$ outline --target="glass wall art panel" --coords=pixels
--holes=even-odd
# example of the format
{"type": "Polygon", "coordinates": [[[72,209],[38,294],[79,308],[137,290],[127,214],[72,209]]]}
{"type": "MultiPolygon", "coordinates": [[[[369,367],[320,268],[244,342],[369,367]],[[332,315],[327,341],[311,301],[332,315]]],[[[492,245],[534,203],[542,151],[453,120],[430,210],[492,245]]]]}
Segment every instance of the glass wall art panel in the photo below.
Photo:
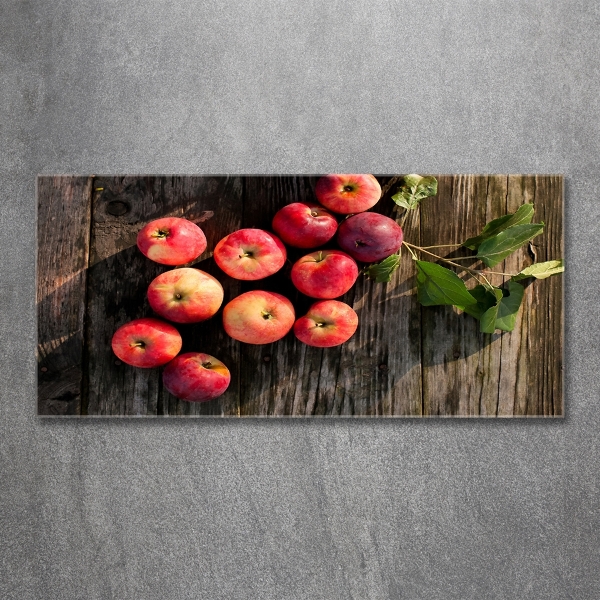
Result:
{"type": "Polygon", "coordinates": [[[326,174],[267,176],[121,176],[39,176],[37,183],[37,316],[38,414],[44,416],[105,417],[563,417],[563,176],[555,175],[326,174]]]}

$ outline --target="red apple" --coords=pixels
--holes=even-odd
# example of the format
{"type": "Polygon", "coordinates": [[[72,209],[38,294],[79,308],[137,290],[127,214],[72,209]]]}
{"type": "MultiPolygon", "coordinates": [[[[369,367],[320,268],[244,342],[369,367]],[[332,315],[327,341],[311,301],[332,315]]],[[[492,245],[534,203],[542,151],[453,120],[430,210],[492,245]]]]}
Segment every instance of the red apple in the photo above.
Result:
{"type": "Polygon", "coordinates": [[[338,250],[324,250],[313,252],[299,259],[293,266],[291,272],[292,282],[299,291],[308,296],[315,298],[331,299],[341,296],[347,292],[357,280],[359,271],[355,260],[347,254],[338,250]]]}
{"type": "Polygon", "coordinates": [[[180,268],[164,272],[155,278],[151,283],[148,289],[147,295],[149,303],[152,309],[163,318],[179,323],[193,323],[203,321],[214,315],[221,306],[224,294],[223,289],[219,281],[209,274],[194,268],[180,268]]]}
{"type": "Polygon", "coordinates": [[[315,202],[296,202],[285,206],[276,213],[272,222],[272,228],[286,244],[299,248],[315,248],[326,243],[334,236],[337,229],[337,219],[326,209],[315,202]]]}
{"type": "Polygon", "coordinates": [[[228,275],[236,279],[245,280],[256,280],[264,278],[273,274],[283,267],[287,257],[285,246],[278,237],[264,230],[248,228],[235,231],[219,241],[214,250],[214,259],[218,266],[228,275]]]}
{"type": "Polygon", "coordinates": [[[369,174],[330,174],[322,177],[318,180],[315,189],[315,193],[320,203],[336,213],[345,214],[359,213],[367,210],[376,204],[381,197],[382,191],[380,185],[374,176],[369,174]]]}
{"type": "Polygon", "coordinates": [[[213,399],[223,394],[229,385],[231,377],[228,368],[219,360],[207,354],[193,352],[189,352],[180,355],[171,361],[166,367],[163,373],[163,385],[171,394],[180,399],[191,402],[205,402],[213,399]]]}
{"type": "Polygon", "coordinates": [[[358,317],[355,311],[347,304],[334,300],[324,300],[313,304],[306,315],[298,319],[294,325],[294,333],[300,341],[310,346],[321,347],[330,347],[339,345],[347,341],[356,331],[358,324],[358,317]]]}
{"type": "Polygon", "coordinates": [[[158,263],[173,266],[184,264],[196,259],[207,248],[207,240],[202,230],[196,225],[187,219],[174,217],[167,217],[152,221],[141,229],[137,237],[137,245],[141,252],[148,258],[158,263]]]}
{"type": "Polygon", "coordinates": [[[398,251],[402,244],[403,234],[401,227],[392,219],[380,214],[371,212],[365,212],[350,217],[341,223],[338,232],[337,239],[339,246],[355,259],[367,263],[379,261],[398,251]]]}
{"type": "Polygon", "coordinates": [[[148,368],[157,367],[165,364],[172,360],[179,352],[182,346],[182,338],[175,327],[158,319],[150,318],[141,318],[122,325],[114,334],[112,340],[112,348],[116,356],[122,361],[132,366],[148,368]]]}
{"type": "Polygon", "coordinates": [[[274,342],[284,337],[293,327],[295,316],[293,305],[288,299],[278,293],[257,290],[244,293],[231,300],[224,308],[223,313],[224,329],[229,336],[239,341],[256,345],[274,342]]]}

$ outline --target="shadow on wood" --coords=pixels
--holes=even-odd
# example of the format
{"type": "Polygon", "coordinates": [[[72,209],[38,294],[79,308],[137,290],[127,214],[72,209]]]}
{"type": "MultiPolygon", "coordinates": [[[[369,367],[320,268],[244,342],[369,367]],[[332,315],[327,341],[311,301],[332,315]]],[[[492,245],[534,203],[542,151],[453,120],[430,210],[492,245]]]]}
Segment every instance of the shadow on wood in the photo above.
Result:
{"type": "MultiPolygon", "coordinates": [[[[183,351],[201,351],[217,356],[229,366],[233,378],[226,394],[213,402],[197,404],[178,401],[163,389],[159,369],[135,369],[117,361],[109,345],[114,331],[129,320],[153,315],[145,297],[148,284],[166,268],[144,258],[135,245],[136,234],[146,222],[164,215],[184,216],[200,221],[208,239],[208,250],[192,265],[213,275],[224,285],[224,305],[240,293],[254,288],[279,292],[291,299],[300,317],[314,301],[297,292],[288,276],[293,262],[309,251],[290,250],[286,267],[278,274],[257,282],[240,282],[225,276],[215,264],[210,251],[223,236],[242,227],[270,228],[271,218],[281,205],[313,198],[314,177],[187,177],[40,178],[38,285],[39,345],[39,414],[129,416],[328,416],[463,416],[562,415],[562,281],[559,277],[529,286],[515,332],[508,334],[480,334],[478,321],[449,307],[421,307],[416,301],[413,264],[407,254],[389,284],[377,284],[362,276],[342,300],[354,307],[360,317],[358,332],[343,346],[321,349],[303,345],[291,334],[273,344],[258,346],[242,344],[227,337],[221,323],[222,309],[207,322],[179,327],[184,342],[183,351]],[[65,221],[58,229],[51,229],[56,217],[65,221]],[[550,306],[556,310],[556,320],[549,322],[550,306]],[[61,216],[65,203],[72,217],[61,216]]],[[[439,176],[439,193],[405,221],[405,238],[421,246],[460,241],[479,231],[487,221],[534,200],[537,218],[548,223],[548,243],[534,248],[538,261],[562,256],[562,222],[553,214],[562,208],[562,179],[510,176],[439,176]]],[[[380,177],[385,194],[375,210],[396,219],[396,207],[390,199],[400,178],[380,177]]],[[[531,257],[526,250],[514,259],[529,264],[531,257]]]]}

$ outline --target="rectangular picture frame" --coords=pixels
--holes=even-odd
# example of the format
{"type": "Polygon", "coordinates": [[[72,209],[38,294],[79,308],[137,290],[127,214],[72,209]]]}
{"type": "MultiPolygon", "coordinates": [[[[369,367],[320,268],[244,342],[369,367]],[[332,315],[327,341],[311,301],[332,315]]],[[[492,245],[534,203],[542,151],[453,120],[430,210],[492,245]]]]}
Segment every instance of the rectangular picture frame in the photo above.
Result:
{"type": "MultiPolygon", "coordinates": [[[[515,278],[523,288],[521,304],[510,314],[509,300],[500,300],[513,330],[482,333],[482,321],[454,304],[423,306],[428,277],[413,258],[452,270],[470,291],[478,284],[472,272],[519,273],[534,264],[562,260],[564,254],[563,221],[564,181],[562,175],[456,175],[434,175],[438,191],[404,214],[402,190],[410,197],[411,187],[405,175],[376,175],[382,198],[368,211],[402,223],[405,246],[389,282],[378,282],[364,273],[369,267],[359,261],[360,275],[350,290],[336,300],[350,306],[358,316],[358,329],[348,341],[335,347],[314,347],[301,342],[291,331],[280,340],[265,344],[242,343],[226,334],[222,315],[224,306],[243,293],[260,290],[283,295],[291,301],[298,319],[316,302],[294,287],[290,274],[292,265],[312,249],[288,248],[286,265],[274,275],[258,281],[244,281],[227,276],[215,262],[213,252],[218,241],[237,230],[249,228],[272,232],[272,218],[284,205],[318,201],[315,191],[320,175],[245,176],[157,175],[123,175],[39,176],[37,182],[37,218],[38,416],[101,417],[563,417],[563,276],[515,278]],[[138,232],[151,221],[165,217],[182,217],[197,224],[206,235],[207,249],[189,265],[218,279],[224,290],[223,304],[213,317],[196,324],[174,324],[182,336],[182,352],[201,352],[220,359],[230,371],[228,390],[208,402],[179,400],[164,387],[163,368],[137,368],[120,361],[110,346],[115,330],[138,318],[156,317],[146,298],[149,284],[162,273],[175,267],[157,263],[144,256],[136,244],[138,232]],[[482,233],[486,224],[532,204],[532,222],[543,224],[543,232],[528,240],[490,269],[461,243],[482,233]]],[[[492,275],[489,279],[508,299],[510,276],[492,275]]],[[[334,237],[329,246],[339,249],[334,237]]]]}

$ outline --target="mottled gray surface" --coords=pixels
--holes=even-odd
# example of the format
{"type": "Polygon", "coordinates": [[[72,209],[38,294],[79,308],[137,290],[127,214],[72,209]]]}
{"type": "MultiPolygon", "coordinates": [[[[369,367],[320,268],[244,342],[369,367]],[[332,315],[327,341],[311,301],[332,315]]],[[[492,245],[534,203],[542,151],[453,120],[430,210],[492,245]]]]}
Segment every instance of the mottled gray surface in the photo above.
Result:
{"type": "Polygon", "coordinates": [[[355,2],[197,1],[4,0],[0,5],[0,232],[0,370],[3,384],[0,388],[0,597],[8,599],[429,599],[592,599],[600,597],[599,342],[597,250],[600,144],[599,96],[600,12],[595,1],[399,2],[380,0],[355,2]],[[562,172],[567,176],[566,419],[561,421],[196,421],[92,421],[41,420],[35,417],[34,180],[36,173],[286,173],[328,171],[401,172],[562,172]]]}

